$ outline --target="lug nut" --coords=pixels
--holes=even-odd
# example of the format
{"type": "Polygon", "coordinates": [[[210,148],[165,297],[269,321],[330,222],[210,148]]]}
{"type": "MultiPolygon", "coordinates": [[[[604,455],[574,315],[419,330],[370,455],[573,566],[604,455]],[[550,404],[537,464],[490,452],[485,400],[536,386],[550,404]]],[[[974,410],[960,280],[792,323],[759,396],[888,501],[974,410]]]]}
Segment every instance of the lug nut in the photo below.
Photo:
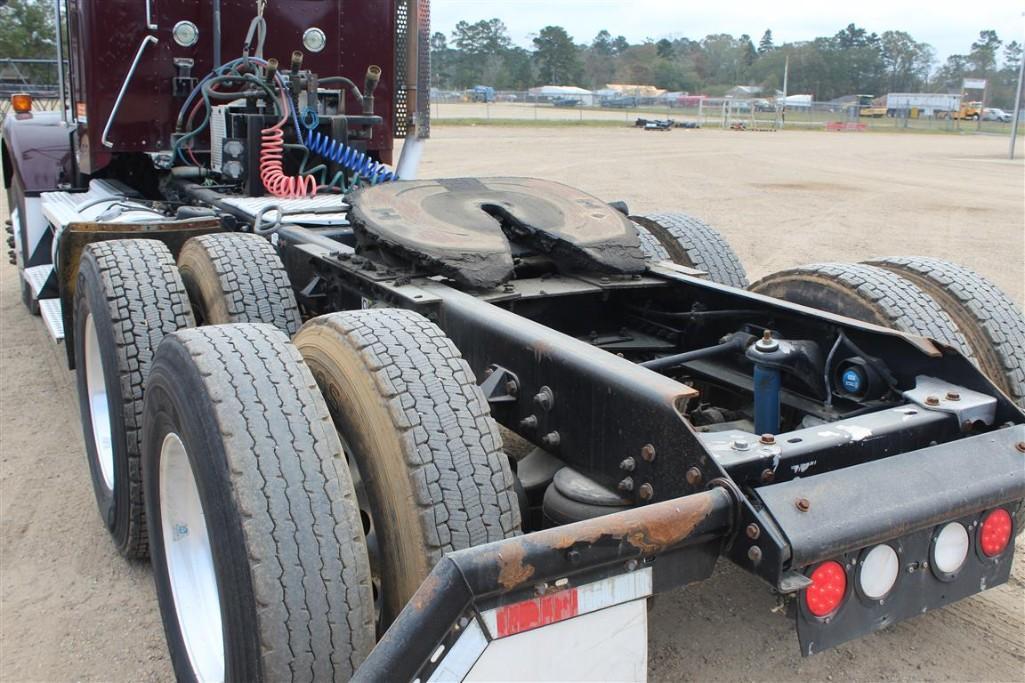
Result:
{"type": "Polygon", "coordinates": [[[753,540],[757,540],[760,536],[760,528],[756,523],[752,523],[746,526],[746,534],[749,539],[753,540]]]}
{"type": "Polygon", "coordinates": [[[633,457],[628,457],[621,462],[619,466],[620,469],[629,472],[633,472],[636,466],[636,462],[633,457]]]}
{"type": "Polygon", "coordinates": [[[534,397],[534,402],[543,410],[547,411],[552,408],[554,401],[554,396],[551,389],[544,385],[534,397]]]}
{"type": "Polygon", "coordinates": [[[544,435],[541,440],[543,446],[550,449],[559,446],[561,438],[557,431],[553,431],[544,435]]]}
{"type": "Polygon", "coordinates": [[[686,472],[686,480],[688,484],[692,486],[696,486],[700,484],[702,480],[702,474],[700,470],[696,467],[690,467],[686,472]]]}
{"type": "Polygon", "coordinates": [[[532,430],[537,428],[538,424],[538,418],[534,415],[530,415],[520,420],[519,425],[521,428],[527,430],[527,429],[532,430]]]}
{"type": "Polygon", "coordinates": [[[940,403],[940,399],[936,396],[931,395],[926,397],[925,401],[926,405],[933,406],[938,406],[940,403]]]}
{"type": "Polygon", "coordinates": [[[776,443],[774,435],[770,434],[763,434],[760,438],[760,443],[764,445],[772,445],[776,443]]]}
{"type": "Polygon", "coordinates": [[[761,549],[757,546],[752,546],[748,551],[748,557],[751,562],[755,564],[759,564],[762,558],[762,553],[761,549]]]}
{"type": "Polygon", "coordinates": [[[632,477],[627,477],[620,481],[618,485],[618,490],[627,492],[633,491],[634,483],[632,477]]]}
{"type": "Polygon", "coordinates": [[[954,391],[946,392],[946,399],[949,401],[959,401],[961,397],[959,393],[954,391]]]}
{"type": "Polygon", "coordinates": [[[807,512],[810,508],[810,502],[807,498],[798,498],[795,502],[797,509],[802,512],[807,512]]]}
{"type": "Polygon", "coordinates": [[[654,493],[652,485],[649,483],[644,483],[639,487],[638,495],[641,500],[647,501],[652,498],[654,493]]]}
{"type": "Polygon", "coordinates": [[[652,462],[655,458],[656,454],[654,446],[650,444],[644,445],[641,450],[641,455],[642,459],[646,462],[652,462]]]}

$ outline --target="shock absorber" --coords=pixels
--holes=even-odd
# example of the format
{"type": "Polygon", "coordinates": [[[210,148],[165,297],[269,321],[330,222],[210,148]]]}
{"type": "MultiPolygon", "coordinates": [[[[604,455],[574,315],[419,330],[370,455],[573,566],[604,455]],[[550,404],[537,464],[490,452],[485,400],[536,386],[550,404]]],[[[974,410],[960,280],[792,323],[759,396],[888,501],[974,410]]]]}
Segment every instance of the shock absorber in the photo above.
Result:
{"type": "Polygon", "coordinates": [[[765,330],[763,337],[748,349],[747,356],[754,364],[754,413],[755,431],[759,434],[778,434],[780,429],[781,379],[781,365],[785,357],[780,348],[780,342],[773,338],[771,331],[765,330]]]}

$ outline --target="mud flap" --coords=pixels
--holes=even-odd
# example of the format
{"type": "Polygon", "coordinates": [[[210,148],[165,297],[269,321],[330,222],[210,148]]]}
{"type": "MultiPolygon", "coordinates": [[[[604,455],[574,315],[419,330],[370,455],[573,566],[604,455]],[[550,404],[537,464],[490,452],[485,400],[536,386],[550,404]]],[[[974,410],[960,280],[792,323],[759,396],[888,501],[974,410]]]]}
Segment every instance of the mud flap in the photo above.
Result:
{"type": "Polygon", "coordinates": [[[591,681],[596,680],[645,681],[647,668],[647,598],[652,592],[652,569],[646,568],[633,573],[615,576],[575,588],[569,588],[510,605],[486,610],[468,624],[459,638],[450,649],[438,648],[438,667],[430,674],[429,681],[591,681]]]}

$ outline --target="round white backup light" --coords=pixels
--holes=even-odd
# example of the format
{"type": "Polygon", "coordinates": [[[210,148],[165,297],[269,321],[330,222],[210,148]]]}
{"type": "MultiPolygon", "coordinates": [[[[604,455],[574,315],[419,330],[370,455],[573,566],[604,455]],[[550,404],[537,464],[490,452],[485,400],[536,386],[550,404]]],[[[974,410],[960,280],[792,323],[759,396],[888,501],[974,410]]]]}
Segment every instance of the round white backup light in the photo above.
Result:
{"type": "Polygon", "coordinates": [[[934,541],[932,555],[935,568],[945,574],[954,574],[961,568],[967,557],[970,545],[969,535],[964,526],[959,523],[954,522],[946,524],[941,530],[934,541]]]}
{"type": "Polygon", "coordinates": [[[891,546],[885,544],[874,547],[867,553],[862,561],[858,579],[860,588],[866,597],[875,600],[879,600],[886,596],[892,589],[898,577],[900,565],[897,553],[891,546]]]}
{"type": "Polygon", "coordinates": [[[320,52],[326,47],[326,35],[321,29],[314,27],[306,30],[303,35],[302,39],[304,47],[311,52],[320,52]]]}
{"type": "Polygon", "coordinates": [[[173,28],[173,37],[176,43],[183,47],[191,47],[197,43],[199,35],[199,31],[196,25],[190,21],[184,20],[178,22],[173,28]]]}

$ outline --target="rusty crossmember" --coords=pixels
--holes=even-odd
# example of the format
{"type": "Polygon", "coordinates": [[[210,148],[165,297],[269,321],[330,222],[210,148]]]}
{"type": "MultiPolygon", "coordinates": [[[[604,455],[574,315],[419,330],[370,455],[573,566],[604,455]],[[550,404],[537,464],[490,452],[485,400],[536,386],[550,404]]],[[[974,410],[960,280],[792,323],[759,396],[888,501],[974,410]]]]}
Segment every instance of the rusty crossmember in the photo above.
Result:
{"type": "Polygon", "coordinates": [[[414,680],[454,624],[483,601],[509,594],[527,587],[587,573],[618,563],[644,558],[653,559],[668,552],[728,536],[737,518],[735,494],[726,488],[718,487],[672,500],[458,551],[445,556],[421,585],[356,674],[354,681],[414,680]]]}

